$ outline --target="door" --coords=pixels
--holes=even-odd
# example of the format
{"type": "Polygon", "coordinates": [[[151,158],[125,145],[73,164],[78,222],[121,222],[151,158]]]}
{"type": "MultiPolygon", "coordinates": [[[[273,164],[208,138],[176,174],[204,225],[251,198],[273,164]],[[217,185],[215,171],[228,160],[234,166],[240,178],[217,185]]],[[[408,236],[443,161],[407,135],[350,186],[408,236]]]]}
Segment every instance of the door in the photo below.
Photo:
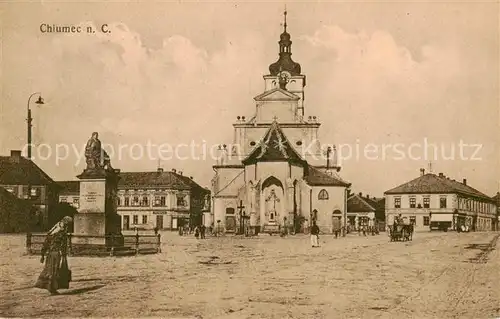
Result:
{"type": "Polygon", "coordinates": [[[163,229],[163,215],[157,215],[156,218],[156,228],[159,229],[163,229]]]}
{"type": "Polygon", "coordinates": [[[177,229],[178,225],[177,227],[177,218],[172,218],[172,226],[171,228],[173,229],[177,229]]]}
{"type": "Polygon", "coordinates": [[[236,227],[236,220],[234,216],[227,216],[226,219],[226,231],[230,232],[234,232],[236,227]]]}
{"type": "Polygon", "coordinates": [[[332,219],[332,229],[335,233],[335,231],[340,231],[341,229],[341,217],[337,216],[333,216],[332,219]]]}
{"type": "Polygon", "coordinates": [[[123,218],[123,226],[124,230],[129,230],[130,228],[130,216],[126,215],[124,215],[123,218]]]}

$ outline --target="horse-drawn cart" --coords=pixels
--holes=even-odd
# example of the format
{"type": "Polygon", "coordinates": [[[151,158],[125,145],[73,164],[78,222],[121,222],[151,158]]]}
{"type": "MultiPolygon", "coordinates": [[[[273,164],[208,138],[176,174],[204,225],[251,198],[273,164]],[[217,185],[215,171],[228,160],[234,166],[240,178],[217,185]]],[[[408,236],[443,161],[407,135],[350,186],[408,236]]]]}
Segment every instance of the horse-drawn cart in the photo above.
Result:
{"type": "Polygon", "coordinates": [[[395,224],[397,225],[393,225],[389,226],[389,232],[388,232],[390,239],[391,243],[393,241],[410,241],[412,240],[413,230],[413,225],[399,224],[395,224]]]}

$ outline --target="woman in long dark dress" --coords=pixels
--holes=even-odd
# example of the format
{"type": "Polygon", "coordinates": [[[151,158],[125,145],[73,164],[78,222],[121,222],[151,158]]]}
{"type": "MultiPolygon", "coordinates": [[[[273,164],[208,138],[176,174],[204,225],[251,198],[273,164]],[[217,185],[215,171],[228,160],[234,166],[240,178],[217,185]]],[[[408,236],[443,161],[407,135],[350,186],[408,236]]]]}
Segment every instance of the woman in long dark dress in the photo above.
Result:
{"type": "Polygon", "coordinates": [[[44,268],[40,274],[35,285],[36,288],[47,289],[52,294],[58,294],[60,269],[61,259],[62,257],[66,257],[67,251],[67,238],[68,226],[72,221],[72,217],[66,216],[50,230],[42,247],[40,263],[45,263],[44,268]]]}

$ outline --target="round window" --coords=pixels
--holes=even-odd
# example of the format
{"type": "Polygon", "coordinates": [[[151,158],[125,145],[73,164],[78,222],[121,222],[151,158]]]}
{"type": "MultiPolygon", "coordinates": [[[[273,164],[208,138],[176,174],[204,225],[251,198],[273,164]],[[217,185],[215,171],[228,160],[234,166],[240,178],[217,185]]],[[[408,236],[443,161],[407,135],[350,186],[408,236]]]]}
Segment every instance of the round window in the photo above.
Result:
{"type": "Polygon", "coordinates": [[[298,141],[297,140],[296,145],[301,146],[302,145],[302,141],[298,141]]]}
{"type": "Polygon", "coordinates": [[[250,146],[255,146],[256,144],[256,142],[255,141],[251,141],[250,144],[250,146]]]}

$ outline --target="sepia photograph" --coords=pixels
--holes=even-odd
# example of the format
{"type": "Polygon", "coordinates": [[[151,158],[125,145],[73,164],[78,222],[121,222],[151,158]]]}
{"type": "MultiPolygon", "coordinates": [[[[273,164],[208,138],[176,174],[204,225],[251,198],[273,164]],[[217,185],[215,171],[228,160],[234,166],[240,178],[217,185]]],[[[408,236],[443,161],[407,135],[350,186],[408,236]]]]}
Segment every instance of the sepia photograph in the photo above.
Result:
{"type": "Polygon", "coordinates": [[[112,1],[0,0],[0,307],[0,318],[215,318],[219,319],[268,318],[500,318],[500,3],[496,1],[378,1],[112,1]]]}

